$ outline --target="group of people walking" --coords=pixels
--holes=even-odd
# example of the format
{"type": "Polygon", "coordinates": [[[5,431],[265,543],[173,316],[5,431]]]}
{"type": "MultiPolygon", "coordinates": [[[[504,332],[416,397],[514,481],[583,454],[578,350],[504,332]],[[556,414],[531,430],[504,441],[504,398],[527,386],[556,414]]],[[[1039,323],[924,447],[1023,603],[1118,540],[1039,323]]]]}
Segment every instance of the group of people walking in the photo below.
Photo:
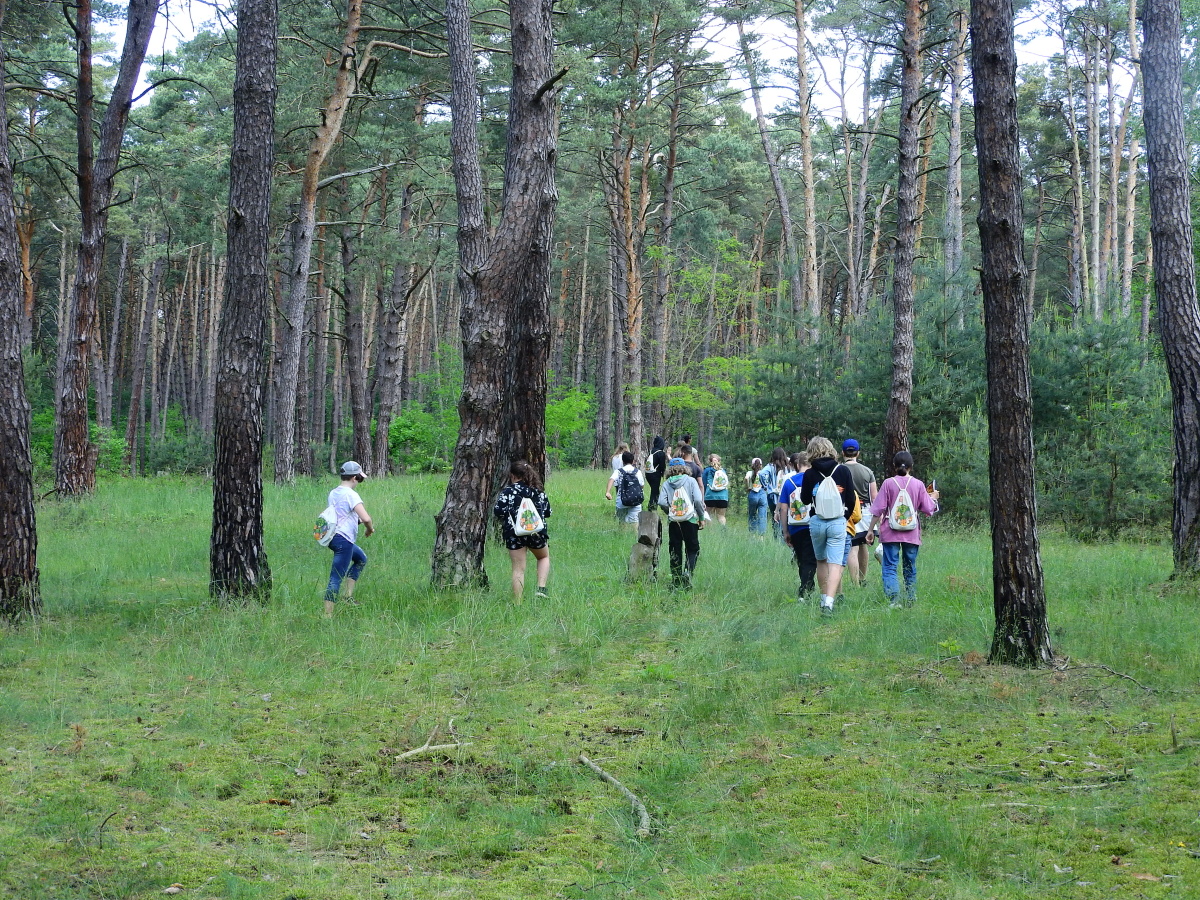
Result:
{"type": "MultiPolygon", "coordinates": [[[[859,461],[860,446],[853,437],[842,442],[842,460],[829,438],[812,437],[804,451],[790,454],[777,447],[766,464],[756,456],[742,479],[746,490],[749,532],[765,537],[768,519],[775,535],[791,547],[798,570],[800,600],[818,591],[821,613],[832,615],[846,568],[856,583],[864,583],[869,560],[869,546],[879,537],[884,595],[893,609],[912,605],[916,600],[917,556],[921,541],[920,516],[938,512],[936,482],[928,486],[912,475],[913,458],[906,450],[895,454],[891,463],[896,474],[878,485],[874,473],[859,461]]],[[[732,482],[719,454],[710,454],[703,468],[687,434],[672,450],[657,435],[641,467],[629,445],[621,444],[614,455],[604,497],[614,502],[618,521],[636,524],[644,506],[660,509],[667,519],[672,586],[689,588],[700,557],[700,532],[711,520],[725,526],[732,482]]],[[[546,599],[550,566],[547,522],[553,512],[537,471],[525,460],[515,460],[509,467],[507,482],[492,507],[512,563],[512,591],[518,603],[523,596],[528,553],[536,561],[536,596],[546,599]]],[[[360,524],[369,537],[375,527],[356,489],[368,477],[358,462],[348,461],[340,467],[340,482],[327,498],[336,522],[331,540],[323,541],[334,554],[325,596],[325,615],[331,617],[343,586],[348,603],[368,558],[357,543],[360,524]]]]}
{"type": "MultiPolygon", "coordinates": [[[[912,476],[913,458],[906,450],[896,454],[891,463],[896,474],[879,485],[873,472],[859,460],[860,446],[853,437],[843,441],[841,461],[831,440],[815,436],[803,451],[790,454],[777,447],[766,464],[756,456],[742,479],[746,490],[749,531],[755,535],[766,535],[768,520],[774,534],[791,547],[799,574],[798,596],[803,600],[818,591],[821,612],[831,614],[839,597],[844,571],[860,586],[865,581],[871,545],[879,538],[884,594],[892,609],[914,604],[916,597],[916,559],[921,540],[919,514],[932,515],[938,511],[938,491],[912,476]]],[[[641,470],[627,444],[618,446],[605,497],[611,500],[616,487],[616,513],[620,521],[636,523],[645,484],[650,486],[650,502],[667,513],[672,582],[676,586],[689,586],[700,555],[699,532],[711,520],[725,526],[730,494],[730,479],[718,454],[710,454],[703,469],[687,435],[669,455],[662,437],[657,436],[641,470]],[[689,515],[676,517],[675,508],[689,515]]]]}

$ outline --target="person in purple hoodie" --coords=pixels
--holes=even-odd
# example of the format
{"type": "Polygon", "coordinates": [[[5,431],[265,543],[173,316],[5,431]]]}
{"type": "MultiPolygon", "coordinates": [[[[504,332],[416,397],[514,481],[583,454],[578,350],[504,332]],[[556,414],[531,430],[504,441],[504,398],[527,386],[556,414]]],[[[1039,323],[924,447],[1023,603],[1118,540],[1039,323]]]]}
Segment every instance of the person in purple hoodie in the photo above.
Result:
{"type": "Polygon", "coordinates": [[[898,572],[902,561],[904,584],[903,606],[911,606],[915,603],[917,574],[916,561],[921,542],[918,512],[929,516],[938,512],[939,493],[935,488],[929,491],[919,479],[912,477],[913,457],[908,451],[900,451],[893,457],[893,467],[897,474],[884,482],[871,505],[872,516],[878,522],[882,549],[882,576],[884,592],[892,610],[902,606],[898,572]],[[897,507],[897,500],[902,498],[902,491],[912,504],[908,509],[903,502],[897,507]]]}

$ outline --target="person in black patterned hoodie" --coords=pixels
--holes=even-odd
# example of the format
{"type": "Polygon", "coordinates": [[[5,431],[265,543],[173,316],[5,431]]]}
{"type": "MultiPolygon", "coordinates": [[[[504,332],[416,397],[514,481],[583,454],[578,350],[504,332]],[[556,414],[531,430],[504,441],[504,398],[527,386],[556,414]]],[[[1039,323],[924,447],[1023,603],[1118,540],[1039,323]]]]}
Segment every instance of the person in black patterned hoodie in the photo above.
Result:
{"type": "Polygon", "coordinates": [[[535,597],[546,599],[550,564],[546,523],[551,514],[550,504],[537,473],[526,460],[515,460],[510,466],[510,484],[501,491],[494,506],[494,515],[500,519],[503,537],[512,562],[512,584],[515,601],[519,604],[523,598],[526,564],[526,551],[532,553],[536,560],[537,587],[535,597]],[[534,534],[518,534],[512,522],[525,498],[531,501],[542,521],[542,528],[534,534]]]}

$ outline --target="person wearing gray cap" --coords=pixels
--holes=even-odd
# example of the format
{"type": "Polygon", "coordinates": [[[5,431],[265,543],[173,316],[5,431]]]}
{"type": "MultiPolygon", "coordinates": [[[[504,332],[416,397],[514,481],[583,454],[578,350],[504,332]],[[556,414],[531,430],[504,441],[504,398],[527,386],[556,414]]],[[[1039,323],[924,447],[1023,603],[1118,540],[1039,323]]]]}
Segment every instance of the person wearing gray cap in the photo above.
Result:
{"type": "Polygon", "coordinates": [[[343,581],[346,589],[345,601],[353,604],[353,595],[356,583],[367,561],[367,556],[357,544],[358,528],[360,523],[365,527],[365,537],[374,533],[374,525],[355,487],[366,479],[366,474],[358,462],[346,461],[340,468],[340,485],[329,492],[328,505],[337,511],[337,530],[329,546],[333,553],[331,572],[325,595],[325,614],[327,618],[332,616],[343,581]]]}

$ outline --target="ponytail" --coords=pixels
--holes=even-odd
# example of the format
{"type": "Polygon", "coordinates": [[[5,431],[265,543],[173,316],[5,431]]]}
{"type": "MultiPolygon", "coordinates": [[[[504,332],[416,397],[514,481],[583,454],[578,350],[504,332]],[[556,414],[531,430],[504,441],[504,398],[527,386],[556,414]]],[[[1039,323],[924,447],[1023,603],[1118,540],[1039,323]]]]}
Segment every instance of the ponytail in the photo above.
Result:
{"type": "Polygon", "coordinates": [[[510,466],[510,475],[538,490],[542,490],[542,484],[541,479],[535,469],[526,461],[522,459],[513,461],[510,466]]]}
{"type": "Polygon", "coordinates": [[[896,471],[897,475],[903,476],[908,474],[913,467],[914,463],[912,455],[907,451],[899,451],[893,458],[893,466],[896,471]]]}

